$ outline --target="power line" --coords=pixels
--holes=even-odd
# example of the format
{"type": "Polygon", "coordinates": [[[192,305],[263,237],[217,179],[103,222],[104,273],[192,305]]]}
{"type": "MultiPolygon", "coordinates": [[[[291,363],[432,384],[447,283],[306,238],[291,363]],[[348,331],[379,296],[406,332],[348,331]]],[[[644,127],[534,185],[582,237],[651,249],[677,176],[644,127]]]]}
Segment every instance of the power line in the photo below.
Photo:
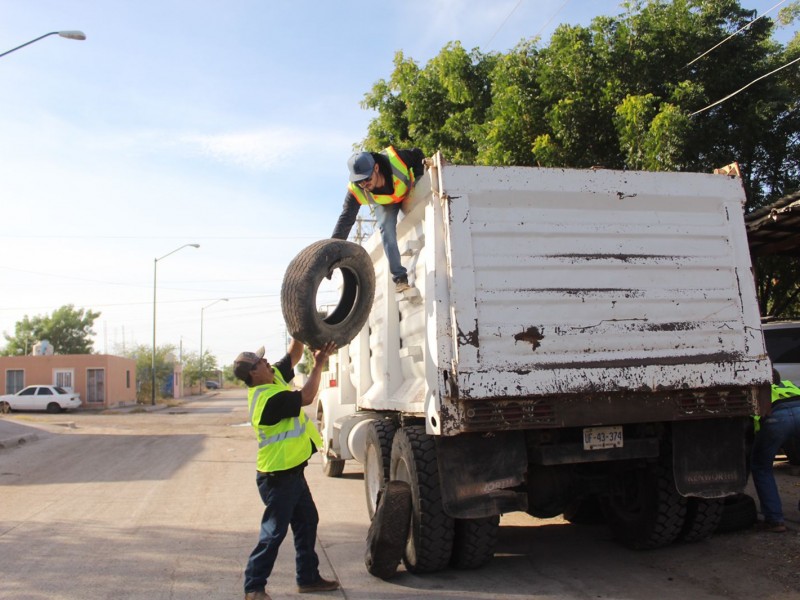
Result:
{"type": "Polygon", "coordinates": [[[728,41],[742,31],[750,26],[751,24],[765,16],[770,12],[785,2],[787,0],[780,0],[779,2],[765,12],[749,22],[720,42],[685,65],[684,68],[690,66],[714,50],[728,41]]]}
{"type": "Polygon", "coordinates": [[[770,72],[755,79],[738,90],[719,100],[689,115],[691,117],[703,112],[715,106],[720,104],[738,94],[752,85],[757,82],[791,65],[800,61],[800,56],[786,64],[770,72]]]}
{"type": "Polygon", "coordinates": [[[517,4],[515,5],[493,34],[485,46],[489,47],[497,34],[502,28],[519,6],[522,2],[522,0],[518,0],[517,4]]]}
{"type": "Polygon", "coordinates": [[[565,0],[564,2],[540,29],[534,36],[534,38],[538,37],[549,25],[554,19],[564,8],[571,0],[565,0]]]}

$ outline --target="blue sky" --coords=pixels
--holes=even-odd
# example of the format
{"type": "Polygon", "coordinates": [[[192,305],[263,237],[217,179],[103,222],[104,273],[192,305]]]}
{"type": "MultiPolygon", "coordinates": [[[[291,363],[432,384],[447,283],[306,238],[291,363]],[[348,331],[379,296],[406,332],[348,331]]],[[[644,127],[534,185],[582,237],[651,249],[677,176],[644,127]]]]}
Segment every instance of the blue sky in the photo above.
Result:
{"type": "MultiPolygon", "coordinates": [[[[0,53],[54,30],[82,30],[87,41],[72,41],[54,35],[0,58],[0,185],[3,220],[0,238],[0,332],[11,333],[22,317],[48,314],[65,303],[102,312],[95,324],[95,351],[110,353],[152,343],[153,261],[190,242],[201,248],[184,248],[158,262],[158,344],[171,344],[188,352],[199,352],[203,313],[203,347],[228,364],[239,351],[264,345],[275,359],[285,349],[279,292],[285,266],[304,246],[330,235],[341,208],[347,175],[346,160],[365,134],[371,114],[358,105],[375,81],[391,76],[393,55],[399,50],[422,65],[455,39],[468,49],[506,51],[521,40],[538,34],[546,39],[558,23],[587,24],[595,15],[622,13],[618,2],[595,0],[409,0],[399,3],[334,2],[293,0],[0,0],[0,53]]],[[[743,5],[765,13],[778,0],[758,0],[743,5]]]]}

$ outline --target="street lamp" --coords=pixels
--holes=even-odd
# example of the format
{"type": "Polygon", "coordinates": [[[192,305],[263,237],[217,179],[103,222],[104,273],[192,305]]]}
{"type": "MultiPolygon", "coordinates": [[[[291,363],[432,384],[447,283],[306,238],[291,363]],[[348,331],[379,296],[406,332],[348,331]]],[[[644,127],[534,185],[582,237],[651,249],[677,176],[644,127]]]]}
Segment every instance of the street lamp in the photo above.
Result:
{"type": "Polygon", "coordinates": [[[53,35],[57,35],[64,38],[83,41],[87,38],[84,33],[80,31],[54,31],[46,34],[32,40],[5,52],[0,53],[0,57],[2,57],[13,52],[38,41],[46,37],[53,35]]]}
{"type": "Polygon", "coordinates": [[[204,384],[204,369],[203,346],[203,314],[205,309],[210,307],[219,302],[224,301],[228,301],[228,298],[221,298],[204,307],[201,308],[201,316],[200,339],[200,390],[202,391],[204,384]]]}
{"type": "Polygon", "coordinates": [[[156,344],[156,293],[157,271],[157,265],[158,261],[163,259],[172,254],[186,247],[200,248],[199,244],[192,243],[185,244],[158,258],[154,259],[153,297],[153,337],[152,346],[151,369],[151,382],[152,386],[151,395],[151,405],[156,405],[156,375],[155,366],[156,344]]]}

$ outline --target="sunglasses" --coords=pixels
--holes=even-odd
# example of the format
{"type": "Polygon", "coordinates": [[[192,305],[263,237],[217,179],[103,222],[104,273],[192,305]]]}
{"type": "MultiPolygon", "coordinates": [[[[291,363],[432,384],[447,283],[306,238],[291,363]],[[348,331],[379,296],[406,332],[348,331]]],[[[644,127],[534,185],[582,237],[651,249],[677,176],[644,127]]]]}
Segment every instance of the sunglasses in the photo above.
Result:
{"type": "Polygon", "coordinates": [[[357,186],[363,189],[364,187],[370,183],[374,175],[374,169],[367,178],[357,182],[357,186]]]}

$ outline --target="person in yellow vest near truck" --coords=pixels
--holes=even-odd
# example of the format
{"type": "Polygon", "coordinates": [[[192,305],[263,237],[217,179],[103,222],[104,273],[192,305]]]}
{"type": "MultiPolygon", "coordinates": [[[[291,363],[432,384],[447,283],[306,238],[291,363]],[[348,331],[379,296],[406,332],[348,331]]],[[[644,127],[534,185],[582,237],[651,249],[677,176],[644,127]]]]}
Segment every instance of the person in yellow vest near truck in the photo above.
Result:
{"type": "Polygon", "coordinates": [[[294,376],[294,368],[303,355],[304,344],[292,339],[286,355],[273,365],[264,358],[264,347],[254,352],[241,352],[234,361],[234,374],[248,386],[248,405],[250,420],[258,441],[256,481],[260,495],[266,507],[262,517],[259,540],[249,558],[244,575],[245,600],[270,600],[265,589],[281,544],[291,525],[296,553],[296,580],[299,593],[323,592],[338,589],[339,582],[322,578],[318,570],[319,562],[315,549],[318,513],[303,472],[308,460],[323,444],[315,426],[302,409],[312,403],[318,391],[322,371],[327,359],[336,349],[332,341],[313,353],[314,365],[303,388],[297,392],[288,384],[294,376]]]}
{"type": "Polygon", "coordinates": [[[348,167],[350,172],[348,188],[342,211],[331,238],[346,240],[356,219],[361,205],[370,205],[374,207],[375,214],[396,292],[402,292],[410,287],[406,269],[402,265],[397,242],[396,227],[401,204],[410,194],[416,180],[424,174],[424,154],[420,149],[398,150],[389,145],[382,153],[362,152],[352,155],[348,161],[348,167]]]}
{"type": "Polygon", "coordinates": [[[800,436],[800,388],[788,380],[781,381],[779,373],[773,368],[772,400],[771,412],[757,420],[756,425],[757,429],[752,450],[751,469],[753,481],[759,500],[764,521],[761,525],[763,530],[778,533],[786,531],[780,496],[773,472],[773,464],[776,453],[794,436],[800,436]]]}

